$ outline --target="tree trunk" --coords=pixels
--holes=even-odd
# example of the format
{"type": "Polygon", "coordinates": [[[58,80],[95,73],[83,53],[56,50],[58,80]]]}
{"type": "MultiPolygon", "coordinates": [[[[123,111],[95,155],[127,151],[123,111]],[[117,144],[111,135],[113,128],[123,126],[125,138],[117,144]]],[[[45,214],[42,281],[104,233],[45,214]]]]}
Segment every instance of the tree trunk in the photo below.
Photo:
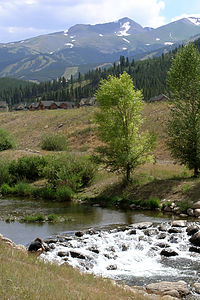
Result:
{"type": "Polygon", "coordinates": [[[197,178],[199,174],[198,166],[194,166],[194,177],[197,178]]]}
{"type": "Polygon", "coordinates": [[[129,164],[127,164],[126,173],[126,179],[128,183],[130,180],[131,169],[129,164]]]}

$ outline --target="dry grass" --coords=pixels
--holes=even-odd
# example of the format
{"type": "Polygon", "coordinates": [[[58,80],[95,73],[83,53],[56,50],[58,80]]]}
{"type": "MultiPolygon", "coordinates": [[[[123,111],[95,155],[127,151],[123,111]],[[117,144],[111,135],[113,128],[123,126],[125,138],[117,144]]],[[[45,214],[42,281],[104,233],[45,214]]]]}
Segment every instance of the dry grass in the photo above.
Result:
{"type": "Polygon", "coordinates": [[[88,274],[82,274],[68,265],[59,266],[55,264],[45,263],[39,260],[33,255],[29,255],[14,249],[6,247],[3,243],[0,243],[0,262],[1,266],[0,271],[0,299],[20,299],[33,300],[31,299],[66,300],[98,300],[138,299],[145,299],[135,292],[123,288],[113,284],[110,280],[105,279],[88,274]]]}
{"type": "MultiPolygon", "coordinates": [[[[0,121],[1,127],[11,131],[18,141],[18,150],[33,149],[41,151],[40,142],[43,135],[48,134],[58,133],[66,136],[69,142],[70,149],[73,151],[90,152],[98,145],[100,144],[95,134],[93,121],[94,113],[98,108],[92,107],[88,107],[84,108],[67,110],[26,111],[16,112],[0,113],[0,121]]],[[[164,129],[168,113],[167,103],[152,103],[150,104],[145,104],[143,114],[145,119],[144,128],[154,132],[158,135],[158,145],[154,153],[157,160],[171,160],[169,152],[166,150],[164,129]]]]}

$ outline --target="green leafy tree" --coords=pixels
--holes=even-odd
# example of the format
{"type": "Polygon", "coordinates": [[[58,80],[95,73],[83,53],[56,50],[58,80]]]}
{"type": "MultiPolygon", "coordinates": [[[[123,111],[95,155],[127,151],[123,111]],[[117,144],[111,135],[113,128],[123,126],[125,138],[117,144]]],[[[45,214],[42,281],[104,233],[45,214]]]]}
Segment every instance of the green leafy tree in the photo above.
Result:
{"type": "Polygon", "coordinates": [[[101,81],[100,86],[96,94],[97,100],[99,104],[99,110],[96,114],[97,133],[104,144],[103,146],[97,148],[97,159],[112,171],[120,172],[125,175],[127,182],[130,181],[131,172],[138,166],[148,161],[152,157],[148,154],[155,147],[155,136],[146,132],[141,132],[141,126],[143,121],[141,115],[143,105],[142,96],[142,92],[134,89],[133,83],[129,75],[125,72],[118,78],[110,75],[107,80],[101,81]]]}
{"type": "Polygon", "coordinates": [[[190,169],[194,171],[194,177],[198,176],[200,165],[200,55],[198,51],[192,43],[189,43],[186,47],[180,48],[172,62],[172,65],[168,73],[167,82],[170,92],[170,98],[172,102],[170,119],[168,123],[168,145],[171,151],[172,157],[181,164],[185,165],[190,169]]]}

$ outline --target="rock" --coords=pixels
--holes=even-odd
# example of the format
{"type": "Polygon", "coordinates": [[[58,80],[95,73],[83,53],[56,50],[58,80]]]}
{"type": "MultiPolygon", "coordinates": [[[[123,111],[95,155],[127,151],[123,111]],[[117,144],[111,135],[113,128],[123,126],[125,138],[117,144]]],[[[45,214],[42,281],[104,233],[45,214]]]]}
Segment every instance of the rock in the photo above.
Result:
{"type": "Polygon", "coordinates": [[[188,209],[187,210],[187,214],[190,216],[194,216],[194,210],[190,208],[188,209]]]}
{"type": "Polygon", "coordinates": [[[191,252],[200,253],[200,248],[192,246],[189,248],[190,253],[191,252]]]}
{"type": "Polygon", "coordinates": [[[99,250],[97,248],[93,247],[89,247],[88,250],[97,254],[99,254],[99,250]]]}
{"type": "Polygon", "coordinates": [[[200,246],[200,232],[198,232],[193,235],[192,236],[189,240],[192,244],[196,246],[200,246]]]}
{"type": "Polygon", "coordinates": [[[165,239],[167,235],[167,234],[163,232],[161,233],[156,237],[159,239],[165,239]]]}
{"type": "Polygon", "coordinates": [[[59,128],[63,127],[63,123],[61,123],[58,125],[58,129],[59,128]]]}
{"type": "Polygon", "coordinates": [[[158,230],[163,232],[167,231],[167,225],[166,224],[162,224],[158,226],[158,230]]]}
{"type": "Polygon", "coordinates": [[[68,252],[60,251],[56,254],[60,257],[64,257],[69,255],[69,253],[68,252]]]}
{"type": "Polygon", "coordinates": [[[85,233],[81,231],[77,231],[76,233],[75,231],[75,236],[80,237],[82,237],[84,234],[85,233]]]}
{"type": "Polygon", "coordinates": [[[189,216],[186,214],[182,214],[184,213],[180,214],[181,215],[179,216],[184,218],[189,216]]]}
{"type": "Polygon", "coordinates": [[[110,265],[105,269],[110,270],[117,270],[117,265],[110,265]]]}
{"type": "Polygon", "coordinates": [[[170,228],[168,231],[168,233],[181,233],[182,231],[180,229],[176,228],[170,228]]]}
{"type": "Polygon", "coordinates": [[[52,244],[57,243],[58,239],[52,238],[47,238],[49,239],[44,239],[43,242],[45,242],[47,244],[52,244]]]}
{"type": "Polygon", "coordinates": [[[49,245],[49,247],[52,251],[53,250],[56,248],[55,243],[54,245],[53,243],[49,245]]]}
{"type": "Polygon", "coordinates": [[[200,217],[200,209],[195,209],[194,212],[194,216],[196,217],[200,217]]]}
{"type": "Polygon", "coordinates": [[[50,126],[46,125],[45,124],[44,129],[46,129],[50,126]]]}
{"type": "Polygon", "coordinates": [[[128,207],[133,210],[136,209],[137,209],[137,205],[136,204],[132,204],[128,207]]]}
{"type": "Polygon", "coordinates": [[[168,282],[165,281],[161,282],[149,284],[146,286],[146,290],[150,293],[159,294],[163,295],[161,296],[168,295],[174,297],[179,298],[183,297],[189,294],[189,290],[187,286],[187,283],[183,281],[173,282],[168,282]]]}
{"type": "Polygon", "coordinates": [[[200,209],[200,201],[198,201],[193,204],[193,209],[200,209]]]}
{"type": "Polygon", "coordinates": [[[127,251],[129,247],[127,245],[123,244],[122,247],[122,251],[127,251]]]}
{"type": "Polygon", "coordinates": [[[178,237],[173,234],[169,239],[170,242],[173,243],[178,243],[179,242],[178,237]]]}
{"type": "Polygon", "coordinates": [[[70,252],[71,257],[81,259],[86,259],[86,256],[83,255],[79,253],[74,251],[70,251],[69,254],[70,252]]]}
{"type": "Polygon", "coordinates": [[[136,229],[133,229],[129,231],[128,234],[131,235],[135,235],[136,233],[136,229]]]}
{"type": "Polygon", "coordinates": [[[165,212],[172,212],[173,208],[172,208],[169,206],[165,206],[164,209],[165,212]]]}
{"type": "Polygon", "coordinates": [[[163,256],[168,257],[176,256],[179,254],[177,252],[171,249],[163,249],[160,254],[163,256]]]}
{"type": "Polygon", "coordinates": [[[144,231],[144,235],[149,236],[155,235],[157,232],[157,230],[155,229],[147,229],[144,231]]]}
{"type": "Polygon", "coordinates": [[[199,227],[196,225],[191,225],[187,227],[186,231],[188,235],[192,235],[198,232],[199,231],[199,227]]]}
{"type": "Polygon", "coordinates": [[[197,282],[193,284],[194,291],[199,294],[200,294],[200,283],[197,282]]]}
{"type": "Polygon", "coordinates": [[[151,222],[143,222],[141,223],[137,223],[133,225],[133,228],[140,229],[146,229],[152,226],[154,224],[151,222]]]}
{"type": "Polygon", "coordinates": [[[172,227],[186,227],[187,225],[187,221],[185,220],[179,220],[175,221],[172,221],[171,224],[172,227]]]}
{"type": "Polygon", "coordinates": [[[166,248],[170,247],[168,244],[164,243],[158,243],[155,245],[161,248],[166,248]]]}
{"type": "Polygon", "coordinates": [[[92,235],[93,235],[97,234],[97,230],[96,232],[94,229],[90,229],[84,232],[87,234],[92,235]]]}

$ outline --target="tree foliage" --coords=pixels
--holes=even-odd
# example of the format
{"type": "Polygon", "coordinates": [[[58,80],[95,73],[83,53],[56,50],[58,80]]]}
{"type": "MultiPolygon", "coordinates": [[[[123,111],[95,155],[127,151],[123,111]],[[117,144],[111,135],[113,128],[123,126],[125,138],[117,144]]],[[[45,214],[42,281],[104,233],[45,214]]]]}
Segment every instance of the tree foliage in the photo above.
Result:
{"type": "Polygon", "coordinates": [[[119,78],[111,76],[106,80],[102,81],[96,95],[99,106],[99,110],[96,114],[97,133],[104,144],[103,146],[97,148],[97,159],[112,171],[117,171],[123,173],[128,181],[130,180],[131,171],[151,158],[150,157],[149,153],[153,148],[155,144],[155,136],[148,133],[149,132],[142,133],[141,130],[142,121],[141,114],[143,104],[141,91],[135,89],[132,81],[129,75],[124,72],[119,78]]]}
{"type": "Polygon", "coordinates": [[[168,74],[167,83],[170,91],[172,104],[171,109],[171,116],[168,125],[168,145],[172,153],[172,157],[182,164],[186,165],[190,169],[194,170],[194,176],[198,176],[200,165],[200,55],[198,51],[192,43],[190,43],[185,47],[180,49],[172,63],[172,65],[168,74]]]}

